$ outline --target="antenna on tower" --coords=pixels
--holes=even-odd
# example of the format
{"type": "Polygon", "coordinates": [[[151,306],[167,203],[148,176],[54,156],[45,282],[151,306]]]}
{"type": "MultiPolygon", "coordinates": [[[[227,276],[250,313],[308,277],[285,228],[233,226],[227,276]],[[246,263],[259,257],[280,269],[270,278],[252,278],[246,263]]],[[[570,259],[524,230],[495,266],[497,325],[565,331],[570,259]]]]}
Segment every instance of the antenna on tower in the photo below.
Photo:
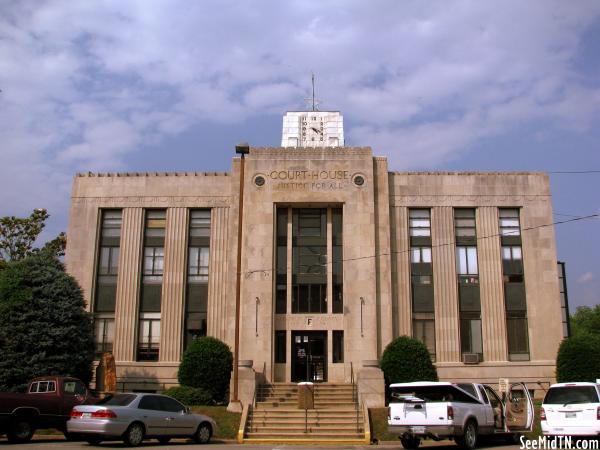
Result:
{"type": "Polygon", "coordinates": [[[312,111],[315,111],[315,80],[314,73],[311,73],[312,85],[312,111]]]}
{"type": "Polygon", "coordinates": [[[311,72],[312,93],[311,97],[305,98],[304,101],[310,106],[312,111],[318,111],[318,106],[320,102],[315,96],[315,77],[314,73],[311,72]]]}

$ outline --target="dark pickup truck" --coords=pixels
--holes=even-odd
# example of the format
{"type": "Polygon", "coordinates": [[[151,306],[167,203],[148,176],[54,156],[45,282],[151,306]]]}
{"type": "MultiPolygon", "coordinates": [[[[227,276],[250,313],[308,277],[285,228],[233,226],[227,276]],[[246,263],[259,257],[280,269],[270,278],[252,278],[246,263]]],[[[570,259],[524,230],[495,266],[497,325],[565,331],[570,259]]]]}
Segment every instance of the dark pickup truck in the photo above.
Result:
{"type": "Polygon", "coordinates": [[[0,393],[0,434],[6,434],[9,441],[14,442],[28,442],[37,428],[55,428],[65,433],[65,437],[69,438],[66,429],[66,423],[69,419],[71,410],[74,406],[86,403],[94,403],[96,399],[91,394],[82,381],[72,377],[49,376],[35,378],[29,383],[26,393],[0,393]]]}

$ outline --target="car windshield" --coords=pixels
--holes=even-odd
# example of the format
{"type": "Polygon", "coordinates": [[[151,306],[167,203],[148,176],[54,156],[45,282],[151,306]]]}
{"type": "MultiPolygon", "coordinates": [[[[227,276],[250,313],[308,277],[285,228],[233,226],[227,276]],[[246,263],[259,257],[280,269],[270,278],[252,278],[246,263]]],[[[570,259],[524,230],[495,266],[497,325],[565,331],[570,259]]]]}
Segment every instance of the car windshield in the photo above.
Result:
{"type": "Polygon", "coordinates": [[[564,404],[591,403],[599,403],[598,395],[594,386],[565,386],[559,387],[550,388],[544,400],[543,404],[564,404]]]}
{"type": "Polygon", "coordinates": [[[126,406],[130,404],[137,396],[133,394],[116,394],[116,395],[109,397],[103,399],[96,403],[98,405],[126,406]]]}

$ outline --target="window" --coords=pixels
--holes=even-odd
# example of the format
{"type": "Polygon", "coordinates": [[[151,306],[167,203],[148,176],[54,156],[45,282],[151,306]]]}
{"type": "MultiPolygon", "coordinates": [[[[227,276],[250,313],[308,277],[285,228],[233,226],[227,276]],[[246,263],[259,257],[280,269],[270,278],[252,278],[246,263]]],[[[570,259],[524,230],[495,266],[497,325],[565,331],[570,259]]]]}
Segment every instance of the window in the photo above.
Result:
{"type": "Polygon", "coordinates": [[[146,247],[144,251],[144,272],[145,280],[158,280],[159,282],[162,277],[164,265],[164,251],[163,247],[146,247]]]}
{"type": "Polygon", "coordinates": [[[344,334],[343,330],[333,330],[332,333],[332,363],[344,363],[344,334]]]}
{"type": "Polygon", "coordinates": [[[208,281],[209,265],[209,247],[189,247],[188,264],[188,281],[208,281]]]}
{"type": "Polygon", "coordinates": [[[287,240],[288,236],[288,208],[278,208],[277,212],[276,259],[276,314],[287,314],[287,258],[288,254],[287,249],[288,244],[287,240]]]}
{"type": "Polygon", "coordinates": [[[522,254],[519,209],[499,209],[499,224],[502,248],[502,259],[504,286],[504,294],[506,318],[508,357],[509,361],[522,361],[530,359],[529,352],[526,295],[523,271],[523,258],[522,254]]]}
{"type": "MultiPolygon", "coordinates": [[[[483,351],[481,325],[481,320],[479,317],[473,318],[468,317],[468,315],[463,313],[461,316],[461,325],[460,329],[461,339],[461,349],[462,353],[476,353],[482,355],[483,351]]],[[[476,314],[478,317],[479,313],[476,314]]]]}
{"type": "Polygon", "coordinates": [[[56,392],[56,385],[54,381],[38,381],[38,382],[31,383],[29,392],[32,393],[45,393],[56,392]]]}
{"type": "Polygon", "coordinates": [[[343,216],[341,208],[333,208],[331,211],[332,233],[332,280],[333,286],[332,291],[333,295],[332,304],[332,313],[343,313],[343,216]]]}
{"type": "Polygon", "coordinates": [[[279,330],[275,332],[275,363],[286,363],[286,330],[279,330]]]}
{"type": "Polygon", "coordinates": [[[115,307],[117,282],[119,266],[121,223],[121,210],[101,210],[100,236],[98,244],[97,255],[96,283],[94,297],[94,313],[112,313],[114,316],[115,307]]]}
{"type": "Polygon", "coordinates": [[[436,357],[435,334],[435,322],[433,313],[413,313],[413,337],[421,341],[426,345],[431,356],[434,362],[436,357]]]}
{"type": "Polygon", "coordinates": [[[474,238],[476,235],[476,228],[475,209],[455,209],[454,214],[455,236],[458,238],[474,238]]]}
{"type": "Polygon", "coordinates": [[[112,352],[113,348],[114,332],[114,317],[103,317],[99,315],[95,317],[94,321],[95,337],[95,350],[96,356],[100,357],[104,352],[112,352]]]}
{"type": "Polygon", "coordinates": [[[431,237],[431,230],[430,209],[410,209],[409,212],[409,220],[410,236],[421,237],[431,237]]]}
{"type": "Polygon", "coordinates": [[[159,397],[154,395],[144,395],[141,399],[138,405],[138,409],[151,410],[159,411],[163,409],[162,408],[159,397]]]}
{"type": "Polygon", "coordinates": [[[208,290],[210,247],[211,210],[190,210],[188,245],[188,258],[186,300],[184,325],[185,329],[184,344],[186,348],[196,339],[207,335],[207,320],[208,290]]]}
{"type": "Polygon", "coordinates": [[[141,361],[158,361],[160,340],[160,317],[162,294],[162,286],[164,267],[164,245],[166,221],[166,210],[146,210],[145,215],[144,242],[144,258],[142,272],[142,283],[140,297],[138,335],[137,359],[141,361]]]}
{"type": "Polygon", "coordinates": [[[81,381],[73,380],[65,380],[63,384],[63,391],[65,394],[85,396],[87,392],[86,388],[81,381]]]}
{"type": "Polygon", "coordinates": [[[161,410],[169,412],[181,412],[185,410],[184,406],[176,400],[172,398],[164,396],[160,396],[162,397],[158,397],[159,407],[160,405],[161,410]]]}
{"type": "Polygon", "coordinates": [[[456,251],[456,268],[458,279],[458,287],[461,349],[461,354],[474,353],[479,355],[479,360],[483,361],[483,349],[481,319],[481,306],[479,286],[476,222],[476,209],[456,208],[454,212],[454,220],[456,251]]]}
{"type": "Polygon", "coordinates": [[[140,314],[137,360],[142,361],[157,361],[158,359],[160,342],[160,314],[146,313],[140,314]]]}
{"type": "Polygon", "coordinates": [[[461,283],[466,284],[478,283],[478,272],[477,251],[477,247],[473,246],[456,248],[457,271],[461,283]]]}
{"type": "Polygon", "coordinates": [[[501,236],[520,236],[519,211],[518,209],[499,209],[499,224],[500,232],[501,236]]]}
{"type": "Polygon", "coordinates": [[[116,276],[118,273],[119,253],[120,249],[119,247],[101,247],[100,252],[100,258],[99,275],[112,275],[116,276]]]}
{"type": "Polygon", "coordinates": [[[411,263],[431,263],[432,259],[431,256],[432,252],[430,247],[411,247],[411,263]]]}
{"type": "Polygon", "coordinates": [[[503,260],[510,261],[520,261],[522,258],[521,247],[519,246],[503,246],[502,249],[502,256],[503,260]]]}

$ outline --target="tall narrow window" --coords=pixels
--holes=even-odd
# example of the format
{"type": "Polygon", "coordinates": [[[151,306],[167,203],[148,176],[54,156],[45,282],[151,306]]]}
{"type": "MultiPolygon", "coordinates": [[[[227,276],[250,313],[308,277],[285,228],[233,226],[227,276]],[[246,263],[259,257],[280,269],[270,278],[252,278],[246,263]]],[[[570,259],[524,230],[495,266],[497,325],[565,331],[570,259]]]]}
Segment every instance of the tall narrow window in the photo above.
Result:
{"type": "Polygon", "coordinates": [[[98,257],[95,292],[94,309],[95,331],[95,348],[96,356],[100,357],[104,352],[112,352],[114,333],[114,320],[117,282],[119,263],[121,228],[121,210],[101,210],[101,228],[98,249],[98,257]]]}
{"type": "Polygon", "coordinates": [[[409,214],[409,224],[411,249],[410,253],[411,273],[412,318],[413,326],[413,337],[422,341],[428,349],[434,361],[436,356],[435,338],[434,293],[432,272],[431,215],[429,209],[410,209],[409,214]]]}
{"type": "Polygon", "coordinates": [[[207,330],[208,279],[209,273],[211,210],[191,210],[189,223],[188,256],[188,267],[185,320],[185,347],[199,337],[206,336],[207,330]]]}
{"type": "Polygon", "coordinates": [[[137,359],[141,361],[158,361],[160,338],[160,319],[162,286],[164,267],[164,245],[166,221],[166,210],[147,210],[145,216],[143,265],[142,276],[142,284],[140,298],[137,359]]]}
{"type": "Polygon", "coordinates": [[[293,209],[293,232],[294,244],[292,250],[292,313],[327,313],[327,209],[293,209]]]}
{"type": "Polygon", "coordinates": [[[476,354],[479,361],[483,361],[483,343],[481,327],[481,306],[479,284],[476,226],[476,211],[472,209],[454,209],[454,216],[456,251],[456,267],[458,280],[460,323],[461,352],[465,361],[467,360],[466,354],[476,354]]]}
{"type": "Polygon", "coordinates": [[[332,304],[332,313],[343,313],[343,235],[343,231],[342,208],[334,208],[332,211],[332,270],[333,274],[332,283],[333,283],[332,290],[333,295],[332,304]]]}
{"type": "Polygon", "coordinates": [[[275,298],[277,314],[285,314],[287,311],[287,249],[288,227],[288,208],[278,208],[276,216],[277,217],[276,234],[276,291],[275,298]]]}
{"type": "Polygon", "coordinates": [[[343,215],[342,208],[299,208],[281,207],[277,209],[275,269],[276,273],[274,302],[276,314],[294,313],[344,314],[343,277],[343,215]],[[291,276],[291,292],[287,291],[287,276],[291,276]],[[287,301],[291,296],[291,311],[287,311],[287,301]],[[288,274],[288,258],[291,258],[291,274],[288,274]],[[327,253],[331,245],[331,254],[327,253]],[[332,298],[327,298],[330,291],[332,298]],[[287,235],[290,228],[291,236],[287,235]],[[331,274],[331,281],[327,280],[331,274]]]}
{"type": "Polygon", "coordinates": [[[344,363],[344,330],[332,330],[332,363],[344,363]]]}
{"type": "Polygon", "coordinates": [[[509,360],[514,361],[530,360],[529,349],[527,313],[524,279],[519,210],[515,209],[499,209],[499,225],[501,238],[504,282],[504,291],[506,315],[509,360]]]}
{"type": "Polygon", "coordinates": [[[275,333],[275,363],[286,363],[286,330],[276,330],[275,333]]]}

